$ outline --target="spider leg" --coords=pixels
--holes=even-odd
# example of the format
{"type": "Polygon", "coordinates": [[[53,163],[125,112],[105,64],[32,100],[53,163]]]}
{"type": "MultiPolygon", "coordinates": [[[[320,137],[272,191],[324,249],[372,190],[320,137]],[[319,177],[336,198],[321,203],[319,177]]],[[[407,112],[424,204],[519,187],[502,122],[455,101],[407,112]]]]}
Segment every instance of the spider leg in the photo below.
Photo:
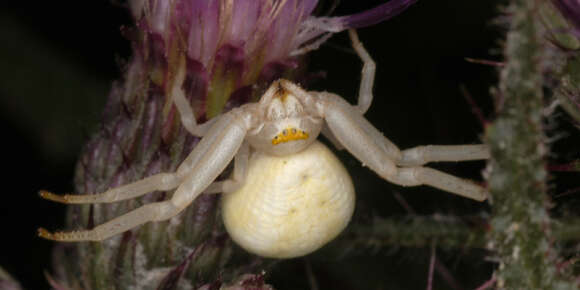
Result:
{"type": "Polygon", "coordinates": [[[134,198],[156,190],[169,190],[175,188],[181,183],[181,179],[174,173],[159,173],[129,184],[124,185],[110,189],[105,192],[96,194],[90,194],[70,195],[72,194],[59,195],[43,190],[39,192],[40,196],[45,199],[57,202],[69,204],[103,203],[110,203],[134,198]]]}
{"type": "Polygon", "coordinates": [[[177,109],[180,115],[182,124],[190,134],[201,137],[204,136],[216,119],[216,117],[202,124],[197,124],[196,118],[190,103],[187,99],[182,88],[186,77],[186,63],[185,58],[183,55],[180,59],[174,80],[172,85],[170,94],[177,109]]]}
{"type": "Polygon", "coordinates": [[[371,158],[375,158],[372,156],[385,156],[372,162],[378,167],[384,166],[386,171],[393,171],[395,166],[394,161],[401,159],[402,154],[398,147],[387,138],[365,119],[356,106],[352,106],[339,96],[331,93],[321,92],[317,94],[321,106],[323,110],[322,116],[325,120],[330,132],[336,141],[351,152],[359,160],[371,158]],[[359,150],[352,150],[363,145],[359,150]]]}
{"type": "MultiPolygon", "coordinates": [[[[212,122],[216,125],[210,129],[212,133],[208,133],[185,160],[175,173],[159,173],[131,183],[110,189],[102,193],[94,194],[88,194],[70,195],[72,194],[59,195],[43,190],[39,191],[40,196],[45,199],[57,202],[69,204],[104,203],[110,203],[130,199],[141,196],[153,191],[159,190],[164,191],[174,189],[181,183],[183,179],[189,172],[194,164],[198,162],[209,150],[211,146],[215,146],[216,139],[221,136],[221,132],[229,125],[227,122],[222,121],[220,122],[212,122]]],[[[213,119],[218,120],[219,116],[213,119]]]]}
{"type": "Polygon", "coordinates": [[[166,220],[177,215],[202,193],[217,177],[234,157],[242,145],[248,129],[240,113],[231,113],[224,114],[208,132],[207,136],[203,138],[190,155],[196,156],[187,160],[195,160],[195,163],[182,165],[178,170],[176,174],[183,177],[180,184],[170,200],[148,204],[138,208],[92,229],[84,231],[64,232],[51,233],[41,228],[38,232],[39,236],[48,239],[62,241],[84,241],[88,240],[99,241],[123,232],[150,221],[159,221],[166,220]],[[224,129],[218,131],[215,127],[224,129]]]}
{"type": "Polygon", "coordinates": [[[470,180],[464,179],[430,168],[417,166],[418,167],[406,167],[398,168],[397,172],[390,176],[384,176],[385,179],[396,184],[404,186],[412,186],[427,185],[445,191],[478,201],[484,201],[487,197],[487,193],[486,189],[470,180]]]}
{"type": "Polygon", "coordinates": [[[240,188],[243,184],[246,178],[250,152],[248,143],[244,142],[235,157],[234,162],[234,167],[233,176],[229,179],[216,182],[210,184],[204,193],[226,193],[235,191],[240,188]]]}
{"type": "MultiPolygon", "coordinates": [[[[349,104],[338,96],[327,93],[320,93],[320,98],[323,109],[323,117],[337,140],[352,154],[363,163],[383,178],[393,183],[404,186],[428,185],[449,192],[476,200],[481,201],[486,198],[486,192],[484,188],[472,182],[427,167],[397,167],[405,154],[400,152],[397,147],[386,138],[363,117],[358,108],[349,104]]],[[[437,147],[429,153],[422,156],[423,159],[429,159],[440,160],[449,157],[449,150],[442,147],[437,147]]],[[[467,160],[466,151],[457,150],[453,159],[461,158],[467,160]]],[[[421,158],[413,158],[411,162],[422,163],[421,158]]],[[[482,156],[484,150],[479,150],[482,156]]]]}
{"type": "Polygon", "coordinates": [[[342,145],[334,135],[328,126],[328,124],[324,123],[321,129],[321,134],[329,140],[337,150],[343,150],[344,148],[342,145]]]}
{"type": "Polygon", "coordinates": [[[430,162],[451,161],[459,161],[482,160],[491,158],[488,146],[483,144],[476,144],[474,145],[432,145],[420,146],[408,149],[402,151],[402,158],[396,162],[401,166],[416,166],[425,164],[430,162]]]}
{"type": "Polygon", "coordinates": [[[67,242],[86,241],[100,241],[133,228],[146,222],[156,220],[162,220],[165,218],[169,218],[180,212],[171,204],[171,200],[144,205],[136,209],[102,224],[97,226],[91,230],[64,232],[58,232],[52,233],[43,228],[38,228],[38,235],[43,238],[51,240],[67,242]]]}
{"type": "Polygon", "coordinates": [[[361,74],[361,81],[359,90],[358,103],[357,107],[359,111],[363,114],[368,110],[372,102],[373,96],[372,89],[374,82],[376,67],[375,63],[360,41],[357,34],[355,29],[349,29],[349,36],[351,40],[353,48],[356,52],[363,62],[363,66],[361,74]]]}

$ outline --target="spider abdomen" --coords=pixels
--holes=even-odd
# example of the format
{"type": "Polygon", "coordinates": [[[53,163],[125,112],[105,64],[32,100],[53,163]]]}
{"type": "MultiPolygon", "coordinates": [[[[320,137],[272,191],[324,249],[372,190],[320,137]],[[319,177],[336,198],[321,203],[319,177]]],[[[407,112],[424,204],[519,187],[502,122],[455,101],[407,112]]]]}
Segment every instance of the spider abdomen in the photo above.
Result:
{"type": "Polygon", "coordinates": [[[234,241],[248,251],[264,257],[289,258],[305,255],[316,250],[334,238],[346,227],[353,213],[355,201],[354,190],[351,179],[344,167],[331,151],[319,142],[314,142],[311,146],[298,153],[286,156],[272,156],[256,151],[250,158],[247,175],[244,185],[237,191],[225,194],[222,198],[222,209],[223,219],[227,230],[234,241]]]}

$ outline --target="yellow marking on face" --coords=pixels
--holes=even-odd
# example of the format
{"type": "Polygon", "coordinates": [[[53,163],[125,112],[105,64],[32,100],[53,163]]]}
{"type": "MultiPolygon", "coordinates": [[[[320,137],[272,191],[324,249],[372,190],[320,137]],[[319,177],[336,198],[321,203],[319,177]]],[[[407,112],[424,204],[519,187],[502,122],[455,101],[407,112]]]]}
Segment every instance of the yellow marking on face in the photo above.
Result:
{"type": "Polygon", "coordinates": [[[276,145],[280,143],[286,143],[284,142],[299,140],[304,139],[308,139],[309,136],[307,132],[298,130],[296,128],[288,127],[278,134],[272,139],[272,145],[276,145]]]}

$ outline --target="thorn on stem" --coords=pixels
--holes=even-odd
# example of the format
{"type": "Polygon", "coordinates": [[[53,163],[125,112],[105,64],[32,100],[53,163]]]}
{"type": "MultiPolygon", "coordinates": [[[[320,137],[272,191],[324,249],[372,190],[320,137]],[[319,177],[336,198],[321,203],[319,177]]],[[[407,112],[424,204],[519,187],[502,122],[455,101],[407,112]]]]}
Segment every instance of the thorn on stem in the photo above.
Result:
{"type": "Polygon", "coordinates": [[[580,160],[576,160],[569,163],[561,164],[551,164],[547,165],[547,170],[554,172],[575,172],[580,171],[580,160]]]}
{"type": "Polygon", "coordinates": [[[580,192],[580,187],[577,187],[563,192],[556,195],[555,198],[559,198],[562,197],[576,193],[580,192]]]}
{"type": "Polygon", "coordinates": [[[483,128],[486,128],[489,123],[490,123],[485,117],[481,109],[474,100],[470,93],[469,92],[465,87],[464,85],[460,85],[460,89],[467,102],[468,102],[474,115],[476,116],[483,128]]]}
{"type": "Polygon", "coordinates": [[[495,284],[497,279],[494,276],[493,278],[487,281],[475,290],[484,290],[490,288],[495,284]]]}
{"type": "Polygon", "coordinates": [[[427,290],[432,290],[433,288],[433,277],[435,265],[436,257],[436,244],[434,240],[431,244],[431,255],[430,259],[428,277],[427,290]]]}
{"type": "Polygon", "coordinates": [[[465,57],[464,59],[468,62],[473,63],[480,64],[497,67],[503,67],[505,64],[505,62],[494,61],[482,59],[478,59],[465,57]]]}

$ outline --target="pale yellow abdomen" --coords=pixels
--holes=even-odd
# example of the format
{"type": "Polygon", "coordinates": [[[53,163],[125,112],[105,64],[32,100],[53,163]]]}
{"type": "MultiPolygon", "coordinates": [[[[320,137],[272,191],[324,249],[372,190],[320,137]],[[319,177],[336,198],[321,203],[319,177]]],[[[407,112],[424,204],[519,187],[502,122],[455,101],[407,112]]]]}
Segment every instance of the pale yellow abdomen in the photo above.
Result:
{"type": "Polygon", "coordinates": [[[351,179],[344,167],[331,151],[318,141],[299,153],[287,156],[271,156],[258,152],[252,154],[249,163],[246,182],[238,191],[224,194],[222,198],[222,215],[227,230],[234,241],[248,251],[264,257],[283,258],[291,258],[308,254],[316,250],[334,238],[346,227],[353,213],[355,201],[354,190],[351,179]]]}

